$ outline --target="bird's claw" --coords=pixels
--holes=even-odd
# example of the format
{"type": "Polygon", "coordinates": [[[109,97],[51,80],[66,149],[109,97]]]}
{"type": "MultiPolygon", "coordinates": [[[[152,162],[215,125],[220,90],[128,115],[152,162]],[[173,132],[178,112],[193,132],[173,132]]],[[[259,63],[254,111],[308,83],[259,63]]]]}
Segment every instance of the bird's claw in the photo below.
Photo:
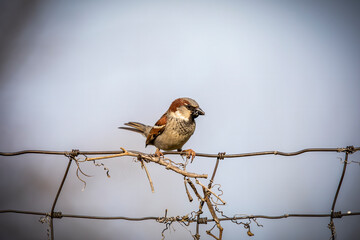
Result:
{"type": "Polygon", "coordinates": [[[191,149],[186,149],[188,150],[184,150],[181,152],[186,153],[186,156],[189,160],[191,157],[191,163],[192,163],[196,155],[195,151],[194,151],[191,149]]]}
{"type": "Polygon", "coordinates": [[[163,157],[164,157],[164,154],[160,151],[161,150],[157,148],[155,153],[154,156],[156,157],[160,157],[158,158],[163,157]]]}

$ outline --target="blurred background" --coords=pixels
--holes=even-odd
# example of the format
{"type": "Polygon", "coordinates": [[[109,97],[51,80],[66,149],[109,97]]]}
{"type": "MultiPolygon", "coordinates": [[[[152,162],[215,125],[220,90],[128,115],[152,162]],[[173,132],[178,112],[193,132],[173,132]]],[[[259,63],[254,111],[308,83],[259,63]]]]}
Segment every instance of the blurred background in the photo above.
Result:
{"type": "MultiPolygon", "coordinates": [[[[117,150],[121,147],[151,153],[156,149],[151,146],[144,148],[145,137],[116,128],[131,120],[153,125],[176,98],[186,96],[195,99],[207,114],[198,118],[196,132],[184,147],[203,153],[237,153],[272,150],[289,152],[312,147],[342,147],[360,145],[360,83],[359,79],[360,45],[360,5],[357,1],[74,1],[17,0],[0,2],[0,151],[6,152],[33,149],[68,151],[72,149],[89,150],[117,150]]],[[[228,217],[237,214],[281,215],[287,213],[329,213],[342,169],[341,158],[345,155],[334,153],[308,153],[296,157],[266,156],[226,160],[221,162],[214,182],[222,184],[223,198],[228,204],[221,208],[228,217]]],[[[83,171],[94,177],[85,178],[88,187],[82,192],[83,184],[76,177],[76,164],[72,165],[56,208],[66,214],[139,217],[150,216],[163,216],[166,208],[169,216],[185,215],[198,208],[198,201],[189,203],[184,189],[183,178],[155,164],[147,164],[155,187],[155,194],[151,192],[145,173],[131,157],[101,161],[110,169],[111,178],[107,178],[104,170],[90,163],[82,165],[83,171]]],[[[11,157],[1,157],[0,180],[0,208],[49,212],[67,164],[65,156],[22,155],[11,157]]],[[[130,222],[120,220],[108,221],[63,218],[54,220],[55,239],[161,239],[161,232],[165,226],[154,221],[130,222]]],[[[329,239],[328,218],[290,218],[278,220],[257,219],[263,228],[252,224],[253,239],[329,239]]],[[[0,239],[47,239],[47,225],[39,223],[40,216],[9,214],[0,214],[0,239]]],[[[336,207],[337,211],[360,211],[360,165],[352,162],[348,168],[336,207]]],[[[360,235],[359,215],[334,220],[339,239],[353,239],[360,235]]],[[[195,223],[186,229],[175,222],[165,233],[166,239],[192,239],[190,232],[195,235],[195,223]]],[[[224,239],[249,239],[243,226],[223,221],[224,239]]],[[[191,172],[211,174],[216,159],[198,158],[187,168],[191,172]]],[[[206,233],[213,225],[200,225],[201,239],[209,239],[206,233]]],[[[360,161],[360,153],[355,153],[348,160],[360,161]]],[[[171,156],[174,161],[183,161],[178,156],[171,156]]]]}

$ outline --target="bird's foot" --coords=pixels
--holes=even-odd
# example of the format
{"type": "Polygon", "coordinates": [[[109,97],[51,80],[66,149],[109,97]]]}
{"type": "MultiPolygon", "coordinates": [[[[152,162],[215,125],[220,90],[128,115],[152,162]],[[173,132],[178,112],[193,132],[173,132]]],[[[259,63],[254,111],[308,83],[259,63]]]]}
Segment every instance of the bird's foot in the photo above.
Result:
{"type": "Polygon", "coordinates": [[[188,150],[184,150],[181,152],[186,153],[186,156],[189,160],[191,157],[191,163],[192,163],[196,155],[195,151],[194,151],[191,149],[186,149],[188,150]]]}
{"type": "Polygon", "coordinates": [[[160,157],[158,158],[163,157],[164,157],[164,154],[160,151],[161,150],[157,148],[155,153],[154,156],[156,157],[160,157]]]}

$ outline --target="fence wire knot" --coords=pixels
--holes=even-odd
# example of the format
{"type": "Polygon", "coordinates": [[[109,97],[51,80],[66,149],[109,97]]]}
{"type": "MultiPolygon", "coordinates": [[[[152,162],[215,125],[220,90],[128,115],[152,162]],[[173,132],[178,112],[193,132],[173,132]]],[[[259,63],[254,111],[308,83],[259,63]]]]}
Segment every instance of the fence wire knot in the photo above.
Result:
{"type": "Polygon", "coordinates": [[[220,160],[224,160],[226,152],[219,152],[218,155],[217,159],[218,158],[220,160]]]}
{"type": "Polygon", "coordinates": [[[72,149],[72,151],[70,152],[65,152],[65,154],[64,154],[66,157],[74,159],[76,157],[80,154],[80,150],[78,149],[72,149]]]}
{"type": "Polygon", "coordinates": [[[345,152],[349,153],[350,154],[354,153],[355,151],[355,147],[353,146],[347,146],[345,150],[345,152]]]}
{"type": "Polygon", "coordinates": [[[207,224],[208,220],[207,217],[205,217],[197,219],[197,223],[202,224],[207,224]]]}
{"type": "Polygon", "coordinates": [[[345,148],[338,148],[338,150],[336,151],[340,152],[344,152],[350,154],[354,153],[355,152],[359,150],[353,146],[348,146],[345,148]]]}
{"type": "Polygon", "coordinates": [[[53,212],[52,214],[52,218],[62,218],[63,217],[62,212],[53,212]]]}
{"type": "Polygon", "coordinates": [[[332,218],[341,218],[342,216],[342,212],[340,211],[336,212],[332,212],[331,215],[332,218]]]}

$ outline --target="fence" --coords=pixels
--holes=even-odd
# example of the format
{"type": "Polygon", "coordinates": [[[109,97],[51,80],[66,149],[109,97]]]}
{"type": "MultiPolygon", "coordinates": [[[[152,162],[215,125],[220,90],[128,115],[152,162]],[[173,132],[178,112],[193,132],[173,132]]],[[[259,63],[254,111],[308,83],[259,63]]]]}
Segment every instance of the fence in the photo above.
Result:
{"type": "MultiPolygon", "coordinates": [[[[0,156],[12,156],[26,154],[38,154],[63,155],[68,158],[68,164],[61,182],[51,207],[51,212],[41,212],[13,210],[0,210],[0,213],[6,213],[27,214],[43,216],[41,221],[49,223],[49,229],[48,238],[52,240],[55,239],[53,218],[75,218],[88,219],[140,221],[153,220],[166,225],[162,233],[163,240],[165,238],[164,233],[174,221],[187,226],[191,224],[196,224],[196,233],[191,236],[195,239],[200,239],[199,229],[201,224],[205,224],[212,221],[214,224],[212,228],[206,231],[207,234],[215,239],[222,239],[223,229],[221,225],[221,221],[231,221],[237,224],[243,225],[249,236],[253,235],[250,229],[251,223],[261,226],[256,220],[260,218],[273,219],[300,217],[309,218],[318,217],[324,217],[329,218],[329,222],[328,227],[331,233],[330,238],[334,240],[336,237],[336,230],[333,219],[349,216],[360,215],[360,212],[347,212],[335,211],[336,203],[346,171],[347,166],[349,162],[348,158],[350,154],[360,150],[360,147],[349,146],[345,148],[311,148],[289,153],[277,151],[268,151],[238,154],[227,154],[223,153],[215,154],[210,154],[196,153],[197,157],[217,158],[217,160],[210,179],[207,186],[201,183],[198,179],[208,179],[207,174],[200,174],[188,172],[186,168],[190,160],[190,156],[186,156],[185,163],[177,163],[163,156],[155,156],[136,151],[128,151],[124,149],[121,151],[86,151],[72,150],[71,152],[63,151],[53,151],[27,150],[16,152],[0,152],[0,156]],[[219,184],[214,184],[214,180],[220,161],[229,158],[236,158],[257,156],[264,155],[270,155],[293,156],[302,154],[308,152],[330,152],[345,153],[342,172],[332,204],[330,213],[318,214],[287,214],[275,216],[259,215],[236,215],[232,217],[226,216],[219,208],[220,205],[224,205],[225,201],[221,198],[222,192],[219,184]],[[199,200],[199,209],[183,216],[168,217],[165,210],[165,216],[132,218],[128,217],[114,217],[64,214],[61,212],[56,212],[55,208],[67,177],[72,162],[76,162],[77,168],[76,175],[86,186],[86,182],[79,177],[79,172],[86,176],[80,167],[80,163],[91,161],[98,165],[104,166],[104,170],[109,170],[102,164],[95,163],[97,160],[128,156],[134,157],[141,163],[141,167],[145,170],[150,186],[153,192],[153,184],[149,173],[146,167],[146,163],[152,162],[163,166],[167,169],[184,176],[184,181],[186,193],[190,201],[194,201],[189,190],[189,187],[199,200]],[[202,217],[204,206],[208,208],[212,218],[202,217]],[[219,234],[215,235],[212,231],[216,226],[219,234]],[[90,158],[88,157],[94,155],[102,155],[104,156],[90,158]],[[84,156],[83,160],[78,156],[84,156]],[[246,223],[240,220],[248,220],[246,223]],[[198,188],[202,189],[199,193],[198,188]]],[[[164,155],[183,155],[183,153],[175,152],[163,152],[164,155]]]]}

